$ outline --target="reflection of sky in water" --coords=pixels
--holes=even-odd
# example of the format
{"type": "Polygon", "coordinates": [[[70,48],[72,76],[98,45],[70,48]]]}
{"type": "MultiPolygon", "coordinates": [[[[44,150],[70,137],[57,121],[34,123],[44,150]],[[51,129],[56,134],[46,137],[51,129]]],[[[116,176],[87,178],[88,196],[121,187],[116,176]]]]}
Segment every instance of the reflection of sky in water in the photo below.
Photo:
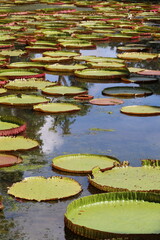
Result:
{"type": "Polygon", "coordinates": [[[54,118],[49,116],[47,116],[45,120],[46,120],[44,125],[43,125],[38,133],[39,135],[40,133],[40,138],[42,141],[42,149],[43,153],[49,154],[50,153],[54,151],[54,150],[62,145],[63,145],[63,138],[61,134],[61,131],[58,127],[55,132],[55,130],[51,130],[51,129],[53,126],[54,122],[54,118]]]}

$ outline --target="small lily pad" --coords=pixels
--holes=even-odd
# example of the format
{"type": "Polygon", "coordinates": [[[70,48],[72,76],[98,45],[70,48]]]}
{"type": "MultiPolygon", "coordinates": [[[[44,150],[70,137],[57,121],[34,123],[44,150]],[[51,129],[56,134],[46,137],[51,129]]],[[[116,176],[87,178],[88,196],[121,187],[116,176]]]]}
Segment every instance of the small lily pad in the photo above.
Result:
{"type": "Polygon", "coordinates": [[[34,110],[37,111],[49,113],[60,113],[75,112],[80,110],[81,109],[77,106],[73,104],[65,103],[48,103],[46,104],[39,104],[33,107],[34,110]]]}
{"type": "Polygon", "coordinates": [[[160,107],[158,106],[141,105],[140,105],[131,105],[133,106],[128,106],[122,107],[120,111],[123,113],[130,115],[145,116],[149,116],[160,115],[160,107]]]}
{"type": "Polygon", "coordinates": [[[132,87],[122,86],[120,87],[115,87],[105,88],[102,92],[103,96],[104,95],[119,97],[140,97],[152,95],[153,93],[150,89],[138,87],[132,87]]]}
{"type": "Polygon", "coordinates": [[[108,105],[117,105],[122,104],[125,102],[123,100],[112,98],[97,98],[90,100],[90,103],[96,105],[105,105],[103,106],[108,105]]]}
{"type": "Polygon", "coordinates": [[[25,199],[27,200],[44,201],[61,199],[70,197],[75,195],[82,191],[82,189],[79,183],[73,179],[66,177],[59,177],[59,176],[47,178],[47,179],[43,177],[38,176],[36,177],[32,177],[26,178],[20,182],[15,183],[9,188],[8,193],[9,194],[14,196],[17,198],[25,199]]]}
{"type": "Polygon", "coordinates": [[[87,93],[87,90],[83,88],[71,86],[70,87],[66,86],[57,86],[53,87],[48,87],[43,89],[42,92],[49,95],[53,95],[57,96],[55,95],[60,96],[69,95],[73,96],[85,93],[87,93]]]}

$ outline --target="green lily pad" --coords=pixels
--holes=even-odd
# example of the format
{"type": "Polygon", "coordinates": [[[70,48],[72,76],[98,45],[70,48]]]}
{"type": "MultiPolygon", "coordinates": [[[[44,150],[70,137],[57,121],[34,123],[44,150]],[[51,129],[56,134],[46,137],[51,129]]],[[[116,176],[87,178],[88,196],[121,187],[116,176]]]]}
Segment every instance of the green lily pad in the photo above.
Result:
{"type": "Polygon", "coordinates": [[[47,52],[43,52],[43,56],[56,57],[68,57],[72,58],[76,56],[79,56],[80,54],[80,53],[65,51],[45,51],[47,52]]]}
{"type": "Polygon", "coordinates": [[[126,53],[118,54],[117,57],[119,58],[129,60],[151,60],[157,58],[158,58],[158,54],[153,53],[137,52],[130,52],[132,53],[128,52],[124,52],[126,53]]]}
{"type": "Polygon", "coordinates": [[[71,58],[69,57],[46,57],[48,56],[44,57],[31,58],[31,61],[35,62],[46,63],[44,64],[51,63],[64,63],[72,61],[71,60],[71,58]]]}
{"type": "Polygon", "coordinates": [[[126,66],[122,63],[114,62],[92,62],[88,63],[88,66],[91,68],[100,69],[104,69],[104,68],[108,70],[118,70],[127,71],[127,70],[126,66]]]}
{"type": "Polygon", "coordinates": [[[129,74],[127,72],[119,71],[112,71],[100,69],[85,69],[80,71],[78,71],[78,70],[74,72],[75,76],[79,77],[80,78],[94,78],[103,79],[116,78],[120,78],[129,74]]]}
{"type": "Polygon", "coordinates": [[[20,50],[3,50],[1,51],[0,52],[0,56],[9,56],[10,57],[21,56],[27,53],[26,51],[20,50]]]}
{"type": "Polygon", "coordinates": [[[46,64],[45,69],[49,71],[54,71],[59,72],[57,71],[64,72],[75,72],[73,71],[78,70],[84,69],[87,67],[85,66],[80,64],[68,65],[64,64],[66,65],[56,63],[56,64],[51,65],[47,65],[46,64]]]}
{"type": "Polygon", "coordinates": [[[154,83],[158,81],[159,80],[155,77],[151,77],[141,76],[133,76],[131,77],[124,77],[121,79],[125,82],[134,83],[140,84],[141,83],[154,83]]]}
{"type": "Polygon", "coordinates": [[[82,189],[79,183],[73,179],[66,177],[59,177],[59,176],[47,178],[47,179],[43,177],[37,176],[39,177],[33,177],[25,178],[23,181],[15,183],[9,188],[8,193],[9,194],[14,196],[17,198],[39,201],[55,200],[60,199],[67,198],[75,195],[82,191],[82,189]]]}
{"type": "Polygon", "coordinates": [[[61,46],[65,48],[73,49],[71,48],[76,49],[85,49],[92,48],[96,48],[96,45],[90,42],[85,42],[81,41],[77,42],[79,41],[75,42],[71,42],[66,41],[62,42],[61,41],[60,46],[61,46]]]}
{"type": "Polygon", "coordinates": [[[82,55],[74,57],[74,60],[79,61],[94,62],[99,63],[108,62],[112,63],[110,62],[114,63],[112,62],[117,63],[124,63],[124,61],[125,60],[116,58],[108,57],[103,57],[89,56],[85,56],[82,55]]]}
{"type": "Polygon", "coordinates": [[[105,88],[102,92],[103,96],[104,95],[119,97],[140,97],[152,95],[153,93],[150,89],[138,87],[130,87],[126,86],[123,86],[119,87],[115,87],[105,88]]]}
{"type": "Polygon", "coordinates": [[[18,164],[22,162],[22,158],[19,157],[14,155],[4,154],[0,154],[0,168],[13,166],[14,165],[18,164]]]}
{"type": "Polygon", "coordinates": [[[81,94],[86,93],[87,93],[87,90],[83,88],[71,86],[67,87],[69,86],[57,86],[53,87],[48,87],[43,89],[42,92],[43,93],[50,95],[54,95],[61,96],[68,95],[72,96],[81,94]]]}
{"type": "Polygon", "coordinates": [[[89,176],[89,180],[90,184],[101,190],[106,191],[133,191],[156,192],[160,192],[160,184],[159,179],[160,167],[155,167],[147,166],[137,167],[124,166],[120,167],[116,167],[113,169],[109,171],[102,172],[99,168],[94,168],[92,172],[92,176],[93,177],[89,176]]]}
{"type": "Polygon", "coordinates": [[[16,62],[12,63],[6,67],[11,68],[40,68],[40,69],[44,68],[44,65],[40,63],[30,62],[16,62]]]}
{"type": "Polygon", "coordinates": [[[10,95],[2,97],[0,97],[0,104],[6,105],[17,106],[31,106],[35,104],[49,102],[49,100],[48,99],[41,96],[32,95],[18,94],[16,95],[10,95]]]}
{"type": "Polygon", "coordinates": [[[158,106],[141,105],[140,105],[131,105],[133,106],[128,106],[122,107],[120,111],[123,113],[130,115],[145,116],[149,116],[160,115],[160,107],[158,106]]]}
{"type": "Polygon", "coordinates": [[[46,73],[43,73],[37,69],[36,70],[34,69],[29,70],[21,69],[1,69],[0,72],[0,77],[8,77],[9,79],[22,78],[44,78],[45,74],[46,73]]]}
{"type": "Polygon", "coordinates": [[[79,111],[80,109],[79,107],[73,104],[65,103],[48,103],[46,104],[39,104],[33,107],[34,110],[36,111],[52,113],[63,113],[72,112],[79,111]]]}
{"type": "Polygon", "coordinates": [[[68,155],[64,155],[56,157],[53,159],[52,160],[52,167],[62,171],[77,173],[91,173],[92,169],[96,166],[98,166],[102,169],[111,169],[114,167],[114,163],[117,162],[118,164],[119,160],[111,156],[100,155],[92,154],[72,154],[68,155]]]}
{"type": "Polygon", "coordinates": [[[146,238],[151,237],[151,239],[158,239],[160,232],[159,226],[160,218],[159,214],[160,210],[160,198],[158,194],[150,193],[135,192],[131,192],[115,193],[109,193],[97,194],[77,199],[71,202],[68,206],[64,217],[65,222],[65,226],[75,233],[90,239],[130,239],[130,237],[134,240],[137,236],[139,239],[146,238]]]}
{"type": "Polygon", "coordinates": [[[0,95],[6,93],[8,91],[6,89],[2,88],[0,88],[0,95]]]}
{"type": "Polygon", "coordinates": [[[57,85],[57,82],[44,81],[32,80],[22,80],[16,79],[18,80],[11,81],[5,85],[5,88],[9,89],[22,90],[35,90],[42,89],[49,86],[53,86],[57,85]]]}
{"type": "Polygon", "coordinates": [[[28,138],[26,138],[22,136],[18,136],[16,137],[0,137],[0,151],[12,151],[23,150],[27,150],[32,149],[38,146],[40,144],[36,141],[28,138]]]}

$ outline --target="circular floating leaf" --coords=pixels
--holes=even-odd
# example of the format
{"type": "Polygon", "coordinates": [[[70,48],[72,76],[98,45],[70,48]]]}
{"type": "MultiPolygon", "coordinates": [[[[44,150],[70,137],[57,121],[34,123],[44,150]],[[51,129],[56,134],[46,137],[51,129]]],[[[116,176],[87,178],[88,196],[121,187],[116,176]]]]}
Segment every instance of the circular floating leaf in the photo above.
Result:
{"type": "Polygon", "coordinates": [[[49,103],[45,104],[39,104],[33,107],[34,110],[37,111],[43,112],[54,113],[59,113],[72,112],[79,111],[80,109],[79,107],[73,104],[65,103],[49,103]]]}
{"type": "Polygon", "coordinates": [[[91,62],[87,65],[89,65],[89,67],[99,69],[99,68],[103,69],[103,68],[111,70],[120,70],[127,71],[126,67],[123,63],[111,62],[97,62],[99,63],[95,62],[91,62]]]}
{"type": "Polygon", "coordinates": [[[0,154],[0,168],[5,167],[13,166],[14,165],[22,162],[22,159],[19,157],[14,155],[0,154]]]}
{"type": "Polygon", "coordinates": [[[1,116],[0,119],[0,136],[3,136],[16,135],[26,130],[26,123],[22,120],[13,116],[1,116]]]}
{"type": "Polygon", "coordinates": [[[131,105],[133,106],[128,106],[122,107],[120,111],[123,113],[130,115],[145,116],[147,116],[160,115],[160,107],[156,106],[142,105],[131,105]]]}
{"type": "Polygon", "coordinates": [[[57,82],[44,81],[32,80],[13,80],[15,81],[10,81],[9,83],[5,85],[5,88],[9,89],[22,90],[33,90],[42,89],[49,86],[53,86],[57,85],[57,82]]]}
{"type": "Polygon", "coordinates": [[[42,78],[42,77],[44,78],[45,77],[45,73],[44,73],[33,71],[33,68],[32,71],[19,69],[4,69],[2,70],[1,68],[0,73],[0,77],[8,77],[9,79],[24,78],[42,78]]]}
{"type": "Polygon", "coordinates": [[[6,89],[0,88],[0,95],[6,93],[8,91],[6,89]]]}
{"type": "Polygon", "coordinates": [[[56,63],[56,64],[51,65],[47,65],[45,66],[46,70],[53,71],[59,72],[57,71],[64,72],[75,72],[73,71],[78,70],[84,69],[87,67],[85,66],[80,64],[70,65],[64,65],[56,63]]]}
{"type": "Polygon", "coordinates": [[[153,83],[158,81],[159,80],[155,77],[151,77],[141,76],[132,76],[134,77],[130,77],[126,78],[128,77],[123,77],[122,80],[126,82],[137,83],[137,84],[144,83],[153,83]]]}
{"type": "Polygon", "coordinates": [[[141,167],[126,167],[122,166],[124,167],[116,167],[113,169],[109,171],[102,172],[99,168],[94,168],[92,172],[92,176],[93,177],[89,176],[89,182],[95,187],[104,191],[142,191],[147,192],[149,191],[160,192],[160,185],[159,180],[160,168],[158,167],[150,167],[145,166],[141,167]]]}
{"type": "Polygon", "coordinates": [[[158,54],[150,53],[138,52],[134,52],[128,53],[130,52],[124,52],[126,53],[118,54],[117,57],[122,59],[133,60],[131,59],[136,60],[151,60],[157,58],[158,58],[158,54]]]}
{"type": "Polygon", "coordinates": [[[111,156],[100,155],[92,154],[71,154],[69,155],[64,155],[56,157],[52,160],[52,166],[57,169],[62,171],[78,173],[91,173],[92,169],[96,166],[98,166],[102,169],[109,169],[113,168],[115,162],[119,163],[119,160],[111,156]]]}
{"type": "Polygon", "coordinates": [[[44,65],[39,63],[31,62],[16,62],[12,63],[6,67],[11,68],[40,68],[40,69],[44,68],[44,65]]]}
{"type": "Polygon", "coordinates": [[[80,94],[87,93],[87,90],[83,88],[71,86],[70,87],[64,86],[56,86],[54,87],[48,87],[43,89],[42,92],[46,94],[53,95],[61,96],[68,95],[72,95],[72,96],[80,94]]]}
{"type": "Polygon", "coordinates": [[[0,97],[0,104],[15,106],[31,106],[35,104],[49,102],[49,100],[48,99],[41,96],[32,95],[18,94],[16,95],[10,95],[2,97],[0,97]]]}
{"type": "Polygon", "coordinates": [[[79,56],[80,54],[80,53],[65,51],[47,51],[43,53],[43,56],[56,57],[68,57],[72,58],[76,56],[79,56]]]}
{"type": "Polygon", "coordinates": [[[85,49],[92,48],[96,48],[96,45],[90,42],[76,41],[78,42],[69,42],[67,41],[65,42],[66,41],[62,42],[59,44],[63,47],[73,49],[71,48],[76,49],[85,49]]]}
{"type": "Polygon", "coordinates": [[[79,71],[75,71],[74,73],[77,77],[84,78],[93,78],[91,79],[96,78],[101,79],[118,78],[122,78],[120,77],[125,76],[129,73],[121,71],[113,71],[98,69],[100,70],[96,69],[86,69],[79,71]]]}
{"type": "Polygon", "coordinates": [[[116,48],[120,51],[131,52],[139,51],[143,51],[149,49],[145,46],[140,46],[136,45],[138,46],[121,46],[116,48]]]}
{"type": "Polygon", "coordinates": [[[30,200],[41,201],[54,200],[66,198],[73,196],[77,194],[82,191],[82,189],[79,183],[73,179],[65,177],[59,177],[59,176],[48,178],[47,179],[43,177],[37,176],[39,177],[33,177],[25,178],[23,181],[15,183],[9,188],[8,193],[16,197],[16,198],[20,198],[30,200]]]}
{"type": "Polygon", "coordinates": [[[105,88],[102,92],[103,95],[113,96],[122,97],[140,97],[152,95],[153,93],[152,91],[146,88],[136,87],[132,87],[123,86],[119,87],[115,87],[105,88]]]}
{"type": "Polygon", "coordinates": [[[122,104],[125,102],[119,99],[109,98],[96,98],[98,99],[94,99],[90,100],[90,103],[96,105],[105,105],[103,106],[108,105],[117,105],[122,104]]]}
{"type": "Polygon", "coordinates": [[[68,205],[67,210],[65,214],[65,224],[69,229],[75,233],[90,239],[125,239],[129,237],[134,238],[148,237],[149,236],[153,239],[157,239],[160,233],[159,224],[160,199],[158,194],[150,193],[143,193],[141,192],[137,193],[133,192],[113,193],[109,193],[97,194],[77,199],[73,201],[68,205]]]}
{"type": "Polygon", "coordinates": [[[46,57],[48,56],[44,57],[33,58],[30,60],[34,62],[47,63],[63,63],[64,61],[64,63],[72,61],[71,60],[71,58],[67,57],[46,57]]]}
{"type": "Polygon", "coordinates": [[[137,72],[138,74],[143,75],[153,75],[160,76],[160,71],[158,70],[144,70],[137,72]]]}
{"type": "Polygon", "coordinates": [[[27,52],[22,50],[4,50],[0,51],[0,56],[9,56],[10,57],[21,56],[25,54],[27,54],[27,52]]]}
{"type": "Polygon", "coordinates": [[[75,96],[74,97],[75,100],[80,100],[85,101],[86,100],[90,100],[94,98],[92,95],[82,94],[81,95],[75,96]]]}
{"type": "Polygon", "coordinates": [[[36,141],[28,138],[24,138],[23,136],[19,136],[15,137],[0,137],[0,151],[11,151],[24,150],[28,150],[36,147],[40,144],[36,141]]]}

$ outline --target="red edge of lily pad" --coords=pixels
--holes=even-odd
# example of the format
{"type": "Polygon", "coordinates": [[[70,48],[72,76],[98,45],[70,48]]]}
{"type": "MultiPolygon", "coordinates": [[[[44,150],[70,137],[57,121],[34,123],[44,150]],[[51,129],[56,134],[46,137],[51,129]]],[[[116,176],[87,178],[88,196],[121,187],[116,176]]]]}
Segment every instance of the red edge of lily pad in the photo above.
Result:
{"type": "Polygon", "coordinates": [[[0,130],[0,136],[4,136],[17,135],[22,132],[26,130],[26,124],[24,124],[20,126],[12,129],[6,130],[0,130]]]}

